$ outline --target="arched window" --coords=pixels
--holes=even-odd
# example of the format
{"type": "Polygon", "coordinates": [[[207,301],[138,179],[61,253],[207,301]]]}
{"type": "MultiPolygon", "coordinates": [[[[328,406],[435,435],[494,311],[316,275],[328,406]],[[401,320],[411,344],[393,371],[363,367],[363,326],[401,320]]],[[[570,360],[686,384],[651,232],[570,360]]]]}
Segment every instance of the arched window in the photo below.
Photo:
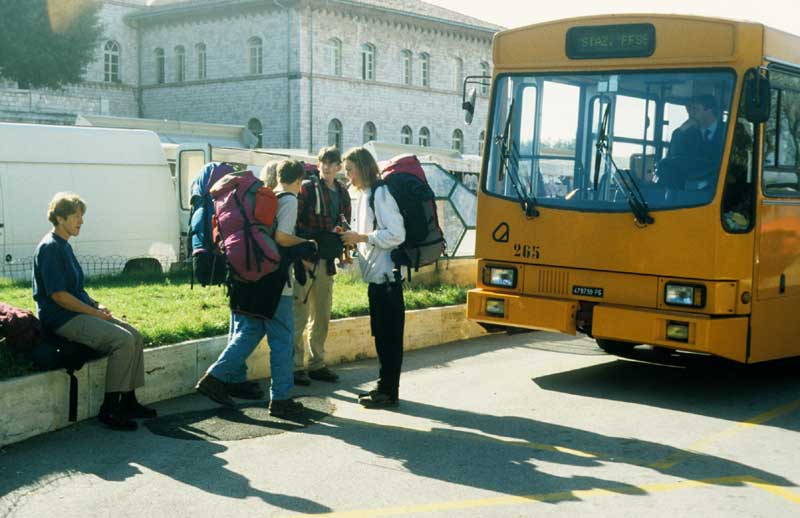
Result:
{"type": "Polygon", "coordinates": [[[424,87],[430,87],[430,55],[427,53],[422,53],[420,56],[421,85],[424,87]]]}
{"type": "Polygon", "coordinates": [[[341,151],[342,148],[342,123],[337,119],[332,119],[329,124],[328,129],[328,146],[334,146],[341,151]]]}
{"type": "Polygon", "coordinates": [[[186,55],[185,48],[179,45],[175,47],[174,51],[175,55],[175,78],[176,82],[183,82],[186,78],[186,55]]]}
{"type": "MultiPolygon", "coordinates": [[[[490,75],[490,68],[488,62],[480,62],[480,71],[481,75],[488,76],[490,75]]],[[[484,95],[488,95],[489,91],[488,80],[484,80],[485,85],[484,83],[481,87],[480,92],[484,95]]]]}
{"type": "Polygon", "coordinates": [[[104,45],[104,81],[107,82],[116,83],[121,81],[120,66],[120,46],[116,41],[110,40],[104,45]]]}
{"type": "Polygon", "coordinates": [[[256,137],[257,141],[255,147],[261,148],[263,144],[263,128],[262,124],[260,120],[256,118],[251,118],[247,124],[248,130],[256,137]]]}
{"type": "Polygon", "coordinates": [[[478,153],[482,155],[485,139],[485,130],[480,132],[479,137],[478,149],[478,153]]]}
{"type": "Polygon", "coordinates": [[[198,43],[195,47],[196,54],[197,60],[197,79],[201,80],[206,79],[207,75],[206,47],[205,43],[198,43]]]}
{"type": "Polygon", "coordinates": [[[461,91],[463,79],[463,59],[456,57],[453,64],[453,89],[457,91],[461,91]]]}
{"type": "Polygon", "coordinates": [[[423,127],[419,130],[418,143],[419,145],[425,147],[430,147],[430,132],[427,127],[423,127]]]}
{"type": "Polygon", "coordinates": [[[453,131],[452,138],[452,149],[459,152],[463,152],[463,134],[461,130],[457,129],[453,131]]]}
{"type": "Polygon", "coordinates": [[[412,144],[413,136],[412,129],[408,126],[404,126],[401,131],[401,144],[412,144]]]}
{"type": "Polygon", "coordinates": [[[165,51],[161,48],[156,48],[154,52],[155,62],[155,69],[156,83],[161,84],[165,83],[165,51]]]}
{"type": "Polygon", "coordinates": [[[368,142],[373,141],[377,139],[377,132],[376,127],[373,122],[368,122],[364,124],[363,133],[363,143],[365,144],[368,142]]]}
{"type": "Polygon", "coordinates": [[[403,50],[401,53],[401,76],[402,84],[407,85],[412,85],[412,52],[409,50],[403,50]]]}
{"type": "Polygon", "coordinates": [[[257,37],[253,37],[248,40],[249,56],[249,73],[253,75],[263,74],[263,44],[261,38],[257,37]]]}
{"type": "Polygon", "coordinates": [[[366,43],[361,46],[361,56],[362,80],[375,81],[375,46],[370,43],[366,43]]]}
{"type": "Polygon", "coordinates": [[[336,38],[331,38],[328,42],[329,61],[330,73],[336,76],[342,76],[342,41],[336,38]]]}

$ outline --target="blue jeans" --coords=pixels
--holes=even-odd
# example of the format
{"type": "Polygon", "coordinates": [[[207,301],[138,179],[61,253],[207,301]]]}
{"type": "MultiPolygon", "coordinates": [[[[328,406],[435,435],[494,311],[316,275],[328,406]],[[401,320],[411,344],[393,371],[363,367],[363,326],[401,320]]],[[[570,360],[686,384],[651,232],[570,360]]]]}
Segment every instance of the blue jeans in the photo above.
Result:
{"type": "Polygon", "coordinates": [[[294,345],[293,296],[282,296],[272,320],[259,319],[236,313],[231,313],[229,337],[228,345],[214,364],[209,368],[208,373],[226,383],[235,383],[247,381],[247,369],[246,360],[266,334],[270,351],[270,364],[271,376],[270,395],[272,400],[284,400],[289,398],[293,387],[294,345]]]}

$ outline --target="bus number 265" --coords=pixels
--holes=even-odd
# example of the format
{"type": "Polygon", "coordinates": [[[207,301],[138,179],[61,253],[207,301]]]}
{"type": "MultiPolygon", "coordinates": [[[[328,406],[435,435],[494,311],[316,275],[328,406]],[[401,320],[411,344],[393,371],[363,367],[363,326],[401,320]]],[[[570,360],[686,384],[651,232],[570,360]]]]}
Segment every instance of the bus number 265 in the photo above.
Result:
{"type": "Polygon", "coordinates": [[[516,243],[513,245],[514,251],[514,257],[517,257],[527,259],[538,259],[540,256],[540,247],[538,246],[522,243],[516,243]]]}

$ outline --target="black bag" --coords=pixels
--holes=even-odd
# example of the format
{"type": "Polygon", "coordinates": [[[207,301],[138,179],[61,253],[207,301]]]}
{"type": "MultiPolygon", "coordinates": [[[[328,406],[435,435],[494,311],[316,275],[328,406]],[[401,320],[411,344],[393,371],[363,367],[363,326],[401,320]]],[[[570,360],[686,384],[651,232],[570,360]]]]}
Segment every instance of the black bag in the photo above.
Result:
{"type": "Polygon", "coordinates": [[[344,246],[340,236],[338,233],[330,231],[319,231],[311,236],[310,239],[313,239],[318,245],[317,255],[320,259],[327,260],[333,260],[342,256],[344,246]]]}

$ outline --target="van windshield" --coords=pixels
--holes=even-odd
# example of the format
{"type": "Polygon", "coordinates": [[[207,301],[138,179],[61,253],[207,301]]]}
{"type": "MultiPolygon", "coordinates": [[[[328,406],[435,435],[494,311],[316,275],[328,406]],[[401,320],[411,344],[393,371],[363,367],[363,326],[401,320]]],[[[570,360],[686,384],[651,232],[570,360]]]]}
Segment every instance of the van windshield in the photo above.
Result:
{"type": "Polygon", "coordinates": [[[488,165],[483,186],[487,192],[512,199],[526,198],[537,205],[586,211],[632,211],[624,178],[633,180],[650,210],[702,205],[710,202],[714,195],[719,176],[735,80],[733,71],[688,71],[551,74],[539,75],[504,75],[497,79],[492,109],[488,165]],[[598,139],[604,152],[598,152],[598,139]]]}

